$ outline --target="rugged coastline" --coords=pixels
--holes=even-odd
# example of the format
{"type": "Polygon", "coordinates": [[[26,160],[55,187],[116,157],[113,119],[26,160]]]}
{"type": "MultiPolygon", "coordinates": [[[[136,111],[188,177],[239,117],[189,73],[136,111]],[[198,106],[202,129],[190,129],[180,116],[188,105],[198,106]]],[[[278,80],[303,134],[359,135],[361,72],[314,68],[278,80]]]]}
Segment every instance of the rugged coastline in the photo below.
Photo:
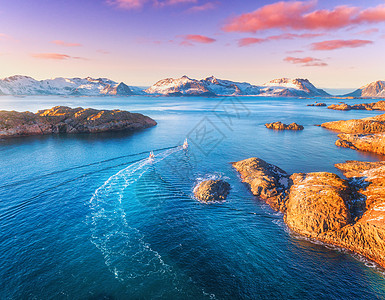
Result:
{"type": "Polygon", "coordinates": [[[28,112],[4,111],[0,111],[0,138],[36,135],[43,135],[63,133],[94,133],[127,130],[137,130],[154,126],[158,123],[151,118],[138,113],[132,113],[120,110],[98,110],[90,108],[84,109],[80,107],[76,108],[72,108],[63,106],[57,106],[50,109],[40,110],[36,113],[28,112]]]}
{"type": "Polygon", "coordinates": [[[265,201],[274,209],[283,213],[285,222],[290,229],[302,235],[330,244],[342,247],[362,255],[385,267],[385,196],[383,186],[385,182],[385,166],[383,162],[371,163],[352,161],[336,165],[345,175],[349,179],[345,180],[333,173],[324,172],[306,173],[295,173],[290,175],[281,169],[258,158],[250,158],[245,160],[233,163],[233,167],[241,174],[242,181],[248,184],[252,193],[265,201]]]}
{"type": "Polygon", "coordinates": [[[379,154],[385,154],[385,114],[362,119],[355,119],[344,121],[334,121],[321,124],[321,127],[340,132],[338,136],[340,138],[336,142],[337,146],[349,148],[357,150],[372,152],[379,154]]]}

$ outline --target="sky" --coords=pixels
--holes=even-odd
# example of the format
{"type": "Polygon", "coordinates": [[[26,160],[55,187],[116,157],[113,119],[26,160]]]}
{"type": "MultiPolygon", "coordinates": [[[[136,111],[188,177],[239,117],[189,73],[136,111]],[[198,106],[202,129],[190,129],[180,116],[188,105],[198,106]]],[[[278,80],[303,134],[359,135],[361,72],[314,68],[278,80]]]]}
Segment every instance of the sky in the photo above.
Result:
{"type": "Polygon", "coordinates": [[[249,0],[239,1],[217,0],[68,0],[64,1],[46,0],[0,0],[0,78],[18,74],[30,76],[40,80],[57,77],[106,77],[129,85],[148,86],[163,78],[187,76],[199,79],[213,75],[218,78],[262,84],[276,78],[307,78],[318,87],[334,89],[354,89],[376,80],[385,80],[385,0],[360,0],[340,1],[326,0],[294,1],[269,1],[249,0]]]}

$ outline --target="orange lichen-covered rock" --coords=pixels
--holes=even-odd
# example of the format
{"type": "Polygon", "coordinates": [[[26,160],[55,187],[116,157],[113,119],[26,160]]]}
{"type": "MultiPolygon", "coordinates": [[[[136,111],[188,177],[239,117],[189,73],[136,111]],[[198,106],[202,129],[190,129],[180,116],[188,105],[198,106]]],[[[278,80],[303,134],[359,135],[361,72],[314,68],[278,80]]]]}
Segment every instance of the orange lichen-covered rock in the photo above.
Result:
{"type": "Polygon", "coordinates": [[[326,172],[308,173],[296,173],[290,176],[285,172],[277,167],[257,158],[251,158],[232,164],[241,175],[243,181],[249,184],[252,193],[269,203],[272,207],[284,213],[284,219],[289,228],[296,232],[311,238],[342,247],[363,255],[385,267],[385,162],[363,162],[351,161],[335,165],[350,179],[344,180],[335,174],[326,172]]]}
{"type": "Polygon", "coordinates": [[[91,133],[122,130],[147,128],[156,125],[156,122],[150,118],[141,114],[118,110],[102,110],[64,107],[65,106],[57,106],[50,109],[38,111],[36,114],[29,112],[0,111],[0,137],[26,136],[31,135],[38,135],[58,133],[91,133]]]}
{"type": "Polygon", "coordinates": [[[307,236],[316,238],[320,234],[329,231],[338,230],[351,223],[351,215],[348,207],[351,201],[351,192],[349,184],[338,176],[332,173],[322,172],[305,174],[299,173],[291,175],[292,183],[290,189],[285,218],[286,223],[290,228],[299,233],[307,236]]]}
{"type": "Polygon", "coordinates": [[[274,165],[270,164],[259,158],[250,158],[232,164],[235,169],[240,173],[243,181],[249,185],[253,194],[263,199],[275,210],[284,212],[286,209],[286,192],[289,186],[289,176],[286,172],[274,165]]]}
{"type": "Polygon", "coordinates": [[[285,124],[281,122],[275,122],[273,123],[267,123],[266,122],[265,127],[269,129],[282,130],[302,130],[305,128],[301,125],[296,124],[298,123],[285,124]]]}
{"type": "Polygon", "coordinates": [[[340,138],[336,142],[337,147],[338,146],[350,148],[358,150],[373,152],[381,154],[385,154],[385,114],[368,118],[354,120],[338,121],[324,123],[320,126],[341,132],[343,133],[337,136],[340,138]]]}

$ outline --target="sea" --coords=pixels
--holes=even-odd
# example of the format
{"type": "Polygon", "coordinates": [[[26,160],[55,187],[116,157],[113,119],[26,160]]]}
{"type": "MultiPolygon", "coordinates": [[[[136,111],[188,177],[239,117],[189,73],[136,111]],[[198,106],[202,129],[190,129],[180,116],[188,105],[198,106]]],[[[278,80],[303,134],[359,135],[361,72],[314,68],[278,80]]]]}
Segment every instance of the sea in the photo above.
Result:
{"type": "Polygon", "coordinates": [[[380,114],[375,111],[338,111],[306,105],[317,101],[329,104],[341,102],[358,103],[363,100],[314,99],[259,97],[156,97],[142,96],[118,97],[0,96],[0,110],[37,111],[59,105],[101,109],[120,109],[144,114],[156,120],[159,125],[144,130],[89,134],[67,134],[0,139],[0,299],[385,299],[385,270],[361,256],[302,237],[289,230],[283,220],[283,215],[273,210],[261,200],[253,196],[230,163],[255,156],[276,165],[289,173],[327,171],[343,176],[333,165],[347,160],[376,161],[385,159],[378,155],[336,147],[337,133],[314,125],[329,121],[368,117],[380,114]],[[194,187],[204,179],[223,179],[230,183],[231,191],[225,202],[207,204],[197,201],[193,194],[194,187]],[[264,123],[276,121],[295,122],[305,127],[304,131],[277,131],[265,129],[264,123]],[[190,148],[183,150],[180,146],[187,137],[190,148]],[[155,157],[152,162],[148,160],[149,151],[154,151],[155,157]]]}

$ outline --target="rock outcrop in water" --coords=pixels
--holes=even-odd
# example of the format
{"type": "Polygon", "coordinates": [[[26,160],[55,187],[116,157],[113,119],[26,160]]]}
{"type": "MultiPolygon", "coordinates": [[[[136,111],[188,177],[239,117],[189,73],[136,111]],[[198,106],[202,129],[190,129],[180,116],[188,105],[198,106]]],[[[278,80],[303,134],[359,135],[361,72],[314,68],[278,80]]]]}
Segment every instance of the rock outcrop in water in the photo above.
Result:
{"type": "Polygon", "coordinates": [[[339,146],[359,150],[372,152],[380,154],[385,154],[385,114],[377,116],[361,119],[356,119],[344,121],[338,121],[323,123],[321,126],[325,128],[341,132],[338,136],[339,140],[336,141],[336,145],[339,146]]]}
{"type": "Polygon", "coordinates": [[[333,104],[329,106],[328,105],[328,109],[339,110],[347,111],[352,110],[385,110],[385,101],[377,101],[379,102],[367,103],[357,104],[353,105],[349,105],[344,103],[338,104],[333,104]]]}
{"type": "Polygon", "coordinates": [[[263,199],[273,208],[278,211],[284,212],[286,208],[286,191],[289,185],[289,175],[281,169],[258,158],[250,158],[248,159],[233,163],[233,165],[241,175],[242,181],[248,183],[253,194],[263,199]]]}
{"type": "Polygon", "coordinates": [[[141,114],[118,110],[98,110],[89,108],[85,109],[81,108],[73,108],[62,106],[58,106],[45,110],[41,110],[36,113],[28,112],[4,111],[0,111],[0,137],[8,137],[38,135],[43,135],[61,133],[94,133],[111,131],[130,130],[141,129],[155,126],[157,123],[150,118],[141,114]]]}
{"type": "Polygon", "coordinates": [[[296,124],[298,123],[285,124],[281,122],[275,122],[273,123],[267,123],[266,122],[265,127],[269,129],[280,130],[302,130],[305,128],[301,125],[296,124]]]}
{"type": "Polygon", "coordinates": [[[277,167],[257,158],[251,158],[232,164],[241,175],[243,181],[249,184],[253,194],[263,199],[275,209],[284,213],[284,219],[289,228],[298,233],[308,237],[345,248],[365,256],[385,267],[385,162],[371,163],[351,161],[336,165],[350,180],[344,180],[335,174],[326,172],[306,173],[295,173],[290,176],[285,172],[277,167]]]}
{"type": "Polygon", "coordinates": [[[326,103],[317,103],[317,102],[313,104],[309,104],[306,106],[312,106],[323,107],[327,106],[326,103]]]}
{"type": "Polygon", "coordinates": [[[195,196],[198,200],[206,202],[221,201],[225,200],[230,191],[230,184],[222,180],[205,180],[200,183],[194,190],[194,194],[195,196]]]}

